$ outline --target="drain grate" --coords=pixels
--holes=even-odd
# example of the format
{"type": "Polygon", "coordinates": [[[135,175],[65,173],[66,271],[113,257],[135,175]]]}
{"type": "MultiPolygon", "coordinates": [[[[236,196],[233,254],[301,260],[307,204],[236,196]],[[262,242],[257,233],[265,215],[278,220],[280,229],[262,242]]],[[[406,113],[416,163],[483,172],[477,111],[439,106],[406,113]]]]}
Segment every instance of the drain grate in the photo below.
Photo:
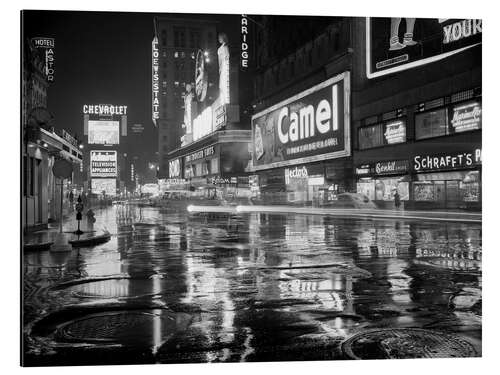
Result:
{"type": "Polygon", "coordinates": [[[436,331],[412,328],[401,328],[399,329],[378,329],[356,334],[343,342],[342,347],[343,352],[349,357],[353,359],[398,359],[421,358],[473,357],[478,355],[473,346],[468,342],[457,336],[436,331]]]}
{"type": "Polygon", "coordinates": [[[145,338],[144,334],[150,331],[155,318],[154,314],[142,312],[127,312],[108,313],[90,316],[69,322],[58,329],[57,337],[66,341],[89,342],[109,342],[122,343],[133,342],[140,337],[145,338]]]}

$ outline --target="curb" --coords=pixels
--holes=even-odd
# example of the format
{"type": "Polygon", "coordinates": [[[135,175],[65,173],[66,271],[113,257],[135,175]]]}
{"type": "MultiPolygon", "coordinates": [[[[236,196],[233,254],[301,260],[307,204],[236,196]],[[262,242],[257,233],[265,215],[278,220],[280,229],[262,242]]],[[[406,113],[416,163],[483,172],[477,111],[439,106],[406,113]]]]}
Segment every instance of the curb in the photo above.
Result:
{"type": "Polygon", "coordinates": [[[50,249],[53,244],[52,240],[48,242],[34,243],[24,244],[23,249],[25,251],[43,251],[50,250],[50,249]]]}
{"type": "Polygon", "coordinates": [[[68,242],[74,247],[81,247],[97,245],[109,241],[111,237],[110,233],[106,231],[104,234],[96,236],[86,238],[78,240],[73,240],[68,242]]]}

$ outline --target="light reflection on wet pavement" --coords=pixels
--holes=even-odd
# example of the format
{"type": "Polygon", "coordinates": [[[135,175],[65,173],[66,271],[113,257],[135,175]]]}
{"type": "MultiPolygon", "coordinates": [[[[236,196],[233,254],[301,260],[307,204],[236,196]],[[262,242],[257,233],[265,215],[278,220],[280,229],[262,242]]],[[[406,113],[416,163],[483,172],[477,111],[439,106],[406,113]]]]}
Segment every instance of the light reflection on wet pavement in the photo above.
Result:
{"type": "Polygon", "coordinates": [[[252,214],[238,216],[172,213],[151,207],[115,206],[97,213],[96,227],[106,227],[112,234],[111,241],[95,247],[76,249],[66,253],[39,252],[25,254],[25,312],[24,319],[28,334],[25,340],[26,364],[87,364],[345,359],[338,345],[350,335],[370,329],[388,327],[419,327],[457,334],[472,343],[479,354],[481,342],[481,225],[412,221],[341,219],[321,216],[252,214]]]}

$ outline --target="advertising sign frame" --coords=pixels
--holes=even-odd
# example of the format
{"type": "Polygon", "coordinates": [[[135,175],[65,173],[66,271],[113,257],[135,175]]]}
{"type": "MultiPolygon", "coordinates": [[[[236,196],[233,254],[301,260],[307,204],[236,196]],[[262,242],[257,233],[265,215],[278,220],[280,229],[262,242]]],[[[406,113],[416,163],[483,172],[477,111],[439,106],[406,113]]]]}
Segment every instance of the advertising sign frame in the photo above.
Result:
{"type": "MultiPolygon", "coordinates": [[[[434,54],[429,54],[429,56],[412,61],[408,54],[403,54],[387,60],[394,60],[393,67],[390,67],[376,71],[372,71],[372,31],[371,18],[389,18],[387,17],[365,17],[365,32],[366,75],[368,79],[371,79],[406,70],[441,60],[482,44],[482,40],[479,42],[474,42],[467,44],[465,40],[468,36],[457,38],[449,36],[455,34],[455,25],[461,22],[465,22],[470,21],[475,23],[469,26],[475,30],[469,30],[473,36],[482,32],[482,19],[435,19],[440,24],[447,22],[452,24],[442,26],[444,36],[440,37],[442,45],[443,52],[434,54]],[[457,42],[458,48],[454,49],[448,45],[457,42]],[[445,32],[450,28],[450,32],[445,32]],[[402,56],[406,56],[403,60],[402,56]]],[[[430,18],[424,20],[433,20],[430,18]]]]}
{"type": "MultiPolygon", "coordinates": [[[[88,123],[88,137],[87,141],[89,145],[99,145],[108,146],[119,145],[120,143],[120,123],[119,121],[111,120],[89,120],[88,123]],[[95,136],[92,138],[94,138],[92,143],[91,140],[91,133],[95,133],[95,126],[101,124],[107,123],[113,125],[108,127],[116,127],[117,140],[116,142],[106,143],[96,143],[95,140],[95,136]]],[[[115,130],[113,129],[113,133],[115,133],[115,130]]]]}
{"type": "Polygon", "coordinates": [[[113,150],[90,150],[90,174],[91,178],[112,178],[113,176],[115,179],[118,175],[118,158],[117,151],[113,150]],[[94,162],[98,162],[105,163],[102,161],[94,160],[94,154],[104,154],[113,155],[114,157],[112,161],[109,160],[110,166],[98,166],[94,167],[94,162]],[[93,172],[94,168],[111,168],[115,170],[112,172],[93,172]]]}
{"type": "Polygon", "coordinates": [[[248,170],[256,171],[274,168],[314,162],[333,159],[350,156],[351,154],[350,133],[351,129],[350,124],[350,72],[346,71],[316,85],[253,115],[251,120],[252,124],[252,146],[253,144],[252,161],[254,162],[260,158],[255,156],[255,120],[290,104],[298,101],[330,86],[332,87],[343,82],[343,90],[338,91],[337,103],[332,103],[338,111],[338,119],[342,119],[343,131],[343,149],[337,151],[329,152],[283,160],[260,165],[254,165],[248,170]],[[343,104],[343,108],[338,108],[338,103],[342,97],[343,104]]]}
{"type": "Polygon", "coordinates": [[[97,191],[99,189],[95,188],[94,189],[95,183],[99,182],[103,183],[104,182],[109,182],[114,181],[114,189],[104,190],[108,196],[116,196],[116,192],[117,186],[116,182],[117,182],[116,178],[92,178],[91,181],[91,190],[93,194],[101,194],[103,190],[97,191]]]}

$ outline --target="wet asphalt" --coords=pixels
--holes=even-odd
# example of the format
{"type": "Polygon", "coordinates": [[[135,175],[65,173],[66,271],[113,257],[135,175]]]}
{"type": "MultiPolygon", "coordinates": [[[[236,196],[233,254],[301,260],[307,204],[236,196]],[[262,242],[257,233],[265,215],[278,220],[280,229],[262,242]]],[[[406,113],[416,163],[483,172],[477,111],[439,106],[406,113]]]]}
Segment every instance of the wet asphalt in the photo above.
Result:
{"type": "Polygon", "coordinates": [[[118,205],[96,211],[96,228],[106,228],[112,235],[110,241],[101,245],[64,252],[37,251],[24,253],[23,357],[26,366],[111,364],[317,360],[349,359],[342,347],[343,342],[354,335],[380,328],[420,328],[453,335],[470,343],[476,356],[481,354],[481,228],[479,224],[406,220],[348,219],[314,215],[274,214],[199,214],[130,205],[118,205]]]}

